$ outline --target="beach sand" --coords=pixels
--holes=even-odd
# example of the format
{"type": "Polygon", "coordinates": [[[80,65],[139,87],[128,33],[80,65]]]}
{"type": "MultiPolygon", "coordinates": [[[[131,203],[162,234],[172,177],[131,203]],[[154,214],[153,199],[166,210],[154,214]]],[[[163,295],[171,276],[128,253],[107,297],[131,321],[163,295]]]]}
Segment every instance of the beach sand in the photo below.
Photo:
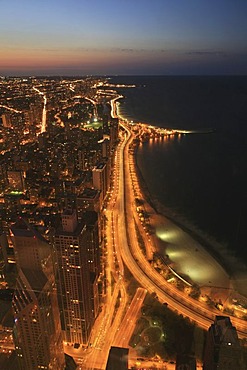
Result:
{"type": "Polygon", "coordinates": [[[192,281],[200,286],[202,292],[222,301],[226,301],[229,297],[233,298],[241,296],[247,297],[247,279],[246,266],[242,264],[232,256],[228,254],[222,246],[204,233],[189,224],[179,216],[167,209],[154,199],[152,197],[139,168],[136,159],[138,146],[136,146],[133,154],[136,172],[139,184],[143,197],[144,207],[149,216],[149,221],[153,232],[151,236],[154,249],[159,253],[165,256],[168,255],[174,269],[177,273],[189,281],[192,281]]]}
{"type": "MultiPolygon", "coordinates": [[[[135,165],[135,171],[137,176],[140,189],[143,194],[144,207],[149,215],[150,224],[153,231],[151,237],[154,249],[163,255],[168,255],[176,272],[189,277],[193,281],[206,291],[204,293],[214,296],[221,295],[223,300],[230,298],[240,300],[247,304],[247,267],[232,255],[219,243],[210,236],[199,230],[171,210],[160,204],[157,200],[153,199],[142,174],[137,162],[137,154],[138,146],[134,147],[133,158],[135,165]]],[[[117,108],[117,116],[124,121],[128,121],[120,114],[120,105],[117,108]]]]}

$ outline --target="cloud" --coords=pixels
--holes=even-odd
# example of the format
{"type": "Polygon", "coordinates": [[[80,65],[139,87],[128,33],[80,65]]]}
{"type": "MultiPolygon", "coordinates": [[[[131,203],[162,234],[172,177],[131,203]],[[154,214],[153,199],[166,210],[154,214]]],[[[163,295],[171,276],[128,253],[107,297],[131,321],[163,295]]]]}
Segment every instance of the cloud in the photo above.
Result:
{"type": "Polygon", "coordinates": [[[56,46],[46,47],[34,45],[29,45],[31,46],[26,45],[21,47],[17,45],[7,45],[5,48],[6,51],[12,51],[17,52],[15,51],[29,52],[34,51],[32,52],[53,53],[55,54],[60,53],[74,53],[78,54],[89,53],[113,53],[134,54],[132,53],[140,54],[151,53],[155,54],[160,53],[168,53],[172,50],[167,50],[159,48],[139,48],[117,47],[111,47],[97,46],[93,47],[83,46],[67,46],[69,47],[63,46],[62,47],[56,46]]]}
{"type": "Polygon", "coordinates": [[[79,48],[72,49],[79,52],[86,52],[84,53],[90,52],[88,53],[95,52],[102,52],[119,53],[123,53],[127,54],[134,53],[163,53],[168,51],[163,49],[136,48],[107,47],[88,47],[90,48],[79,47],[79,48]]]}
{"type": "Polygon", "coordinates": [[[221,51],[214,51],[194,50],[196,51],[191,50],[193,51],[188,51],[184,54],[189,55],[197,55],[201,56],[206,55],[217,56],[221,56],[225,57],[228,55],[225,52],[221,51]]]}
{"type": "Polygon", "coordinates": [[[111,52],[115,52],[130,53],[161,53],[166,52],[166,50],[160,49],[153,49],[145,48],[147,49],[141,48],[119,48],[115,47],[110,49],[111,52]]]}
{"type": "Polygon", "coordinates": [[[121,48],[121,52],[133,52],[136,50],[128,48],[123,48],[122,50],[121,48]]]}

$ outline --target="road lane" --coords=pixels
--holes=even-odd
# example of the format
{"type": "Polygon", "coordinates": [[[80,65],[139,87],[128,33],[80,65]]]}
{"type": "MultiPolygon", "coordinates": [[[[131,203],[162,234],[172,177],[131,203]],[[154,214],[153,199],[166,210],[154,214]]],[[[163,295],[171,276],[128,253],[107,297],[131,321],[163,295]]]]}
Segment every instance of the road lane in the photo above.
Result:
{"type": "MultiPolygon", "coordinates": [[[[155,292],[161,302],[166,302],[172,309],[177,311],[192,320],[205,329],[209,328],[213,321],[215,316],[219,314],[217,310],[209,307],[187,296],[183,293],[171,286],[148,262],[140,249],[136,232],[134,219],[133,215],[135,202],[131,180],[129,165],[129,148],[134,136],[126,125],[122,121],[121,125],[126,130],[125,143],[121,146],[120,159],[120,166],[121,164],[119,184],[121,198],[119,204],[120,223],[119,228],[119,232],[122,236],[122,244],[121,253],[124,261],[128,268],[139,283],[150,292],[155,292]]],[[[245,321],[232,318],[236,326],[240,337],[247,337],[247,325],[245,321]]]]}

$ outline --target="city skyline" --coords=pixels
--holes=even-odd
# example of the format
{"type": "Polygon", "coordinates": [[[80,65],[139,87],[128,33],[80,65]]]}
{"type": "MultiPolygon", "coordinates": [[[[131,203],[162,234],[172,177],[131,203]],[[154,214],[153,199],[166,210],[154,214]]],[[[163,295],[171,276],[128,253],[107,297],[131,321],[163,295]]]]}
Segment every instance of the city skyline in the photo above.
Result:
{"type": "Polygon", "coordinates": [[[0,75],[108,75],[119,74],[128,75],[197,74],[247,74],[247,52],[246,48],[247,28],[246,19],[247,4],[243,1],[232,2],[220,0],[215,3],[210,3],[204,0],[183,2],[178,0],[172,2],[163,0],[148,1],[144,0],[128,1],[99,1],[57,0],[37,2],[26,0],[19,2],[15,0],[9,1],[2,0],[0,4],[3,12],[0,28],[1,40],[0,75]]]}
{"type": "MultiPolygon", "coordinates": [[[[109,354],[112,348],[130,349],[125,361],[125,368],[154,368],[174,370],[174,365],[202,364],[205,333],[219,314],[227,325],[218,326],[233,328],[232,335],[222,336],[220,364],[226,361],[230,342],[234,370],[236,354],[239,359],[239,370],[244,368],[246,354],[243,346],[247,331],[246,318],[246,286],[242,283],[246,277],[246,268],[222,255],[212,240],[176,220],[156,210],[153,195],[146,190],[146,180],[139,171],[137,157],[144,146],[171,148],[172,143],[180,147],[190,136],[195,138],[215,136],[215,130],[190,130],[161,127],[122,118],[120,102],[128,91],[138,95],[140,85],[119,83],[118,80],[138,80],[138,78],[76,77],[45,77],[6,78],[0,80],[1,93],[0,110],[1,115],[0,208],[0,290],[1,295],[0,366],[9,370],[16,369],[31,370],[38,368],[66,369],[69,361],[79,370],[111,369],[109,354]],[[195,352],[194,341],[199,339],[199,345],[195,352]]],[[[194,86],[189,82],[197,80],[200,85],[209,78],[158,78],[148,76],[148,80],[165,80],[165,84],[155,90],[161,94],[165,93],[170,80],[187,82],[187,90],[194,86]]],[[[214,347],[211,335],[204,363],[210,363],[214,347]]],[[[247,80],[243,77],[223,78],[213,80],[247,80]]],[[[124,351],[117,351],[119,359],[124,351]]],[[[160,172],[161,166],[158,159],[157,163],[160,172]]]]}

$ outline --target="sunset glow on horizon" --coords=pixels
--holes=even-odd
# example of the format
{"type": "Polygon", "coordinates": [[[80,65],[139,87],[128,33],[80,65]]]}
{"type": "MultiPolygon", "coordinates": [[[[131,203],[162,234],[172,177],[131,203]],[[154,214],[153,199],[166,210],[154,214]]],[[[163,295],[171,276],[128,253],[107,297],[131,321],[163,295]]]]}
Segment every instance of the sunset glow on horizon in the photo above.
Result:
{"type": "Polygon", "coordinates": [[[243,1],[232,2],[227,0],[219,0],[216,5],[204,0],[197,1],[191,0],[186,2],[178,0],[172,2],[167,0],[102,1],[56,0],[33,1],[3,0],[0,1],[2,17],[0,26],[1,42],[0,75],[57,74],[99,74],[246,74],[247,70],[247,25],[246,18],[247,4],[243,1]]]}

